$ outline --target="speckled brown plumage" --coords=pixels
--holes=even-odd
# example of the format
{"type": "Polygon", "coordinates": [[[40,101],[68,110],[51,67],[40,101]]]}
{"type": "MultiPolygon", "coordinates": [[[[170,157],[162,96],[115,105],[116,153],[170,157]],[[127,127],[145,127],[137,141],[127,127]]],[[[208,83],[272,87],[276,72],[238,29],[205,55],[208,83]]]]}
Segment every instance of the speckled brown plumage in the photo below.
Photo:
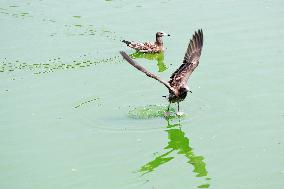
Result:
{"type": "Polygon", "coordinates": [[[162,39],[162,37],[166,35],[169,36],[171,36],[170,35],[163,32],[157,32],[156,35],[156,41],[154,42],[146,42],[142,43],[136,42],[131,42],[126,40],[122,40],[122,42],[123,42],[129,47],[136,50],[136,51],[146,53],[157,53],[162,52],[164,51],[164,47],[162,39]]]}

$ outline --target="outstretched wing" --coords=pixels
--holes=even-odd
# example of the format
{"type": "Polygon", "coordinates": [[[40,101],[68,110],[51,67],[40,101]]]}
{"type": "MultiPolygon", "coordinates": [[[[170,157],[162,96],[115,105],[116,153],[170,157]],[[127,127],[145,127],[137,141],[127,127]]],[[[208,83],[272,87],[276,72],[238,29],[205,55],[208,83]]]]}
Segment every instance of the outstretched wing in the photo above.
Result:
{"type": "Polygon", "coordinates": [[[145,68],[138,64],[125,53],[126,52],[120,51],[120,53],[126,61],[136,68],[137,69],[144,73],[149,77],[153,78],[157,80],[161,83],[165,85],[168,89],[174,93],[175,93],[175,90],[171,87],[169,83],[161,79],[157,76],[150,72],[145,69],[145,68]]]}
{"type": "Polygon", "coordinates": [[[183,64],[174,72],[170,78],[169,85],[175,88],[179,88],[187,85],[187,82],[189,77],[197,66],[198,66],[202,48],[203,46],[203,32],[201,29],[194,33],[194,34],[188,45],[183,61],[183,64]]]}

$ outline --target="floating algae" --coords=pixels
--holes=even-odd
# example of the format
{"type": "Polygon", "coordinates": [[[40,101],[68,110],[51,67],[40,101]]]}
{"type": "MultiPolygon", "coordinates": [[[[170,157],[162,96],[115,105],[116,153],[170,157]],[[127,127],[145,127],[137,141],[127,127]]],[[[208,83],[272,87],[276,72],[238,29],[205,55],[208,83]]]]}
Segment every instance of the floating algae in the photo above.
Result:
{"type": "Polygon", "coordinates": [[[82,17],[80,16],[72,16],[75,18],[80,19],[82,17]]]}
{"type": "Polygon", "coordinates": [[[19,6],[13,5],[10,6],[5,8],[0,8],[0,14],[13,17],[16,18],[22,18],[31,17],[29,18],[34,17],[32,16],[27,12],[23,12],[19,10],[15,9],[16,8],[19,6]]]}
{"type": "Polygon", "coordinates": [[[60,57],[51,59],[42,63],[27,63],[23,61],[17,60],[9,60],[5,58],[2,60],[0,60],[0,72],[5,72],[20,71],[18,70],[25,71],[30,71],[34,73],[35,74],[41,74],[50,73],[61,70],[68,70],[72,69],[75,70],[80,68],[84,68],[96,65],[98,64],[117,63],[121,62],[120,56],[116,56],[108,58],[101,59],[97,59],[90,57],[86,57],[84,54],[84,57],[79,58],[79,59],[66,62],[63,62],[60,57]]]}
{"type": "Polygon", "coordinates": [[[75,108],[79,108],[85,105],[98,100],[101,98],[96,97],[91,99],[90,99],[83,102],[82,102],[74,107],[75,108]]]}
{"type": "MultiPolygon", "coordinates": [[[[157,117],[165,117],[165,114],[167,110],[167,106],[157,105],[149,105],[147,106],[137,107],[133,109],[132,109],[128,112],[128,116],[135,119],[149,119],[157,117]]],[[[175,113],[175,109],[171,107],[169,111],[170,115],[174,115],[175,113]]]]}
{"type": "MultiPolygon", "coordinates": [[[[57,31],[47,35],[52,37],[56,34],[58,35],[79,36],[92,36],[108,38],[110,40],[122,41],[122,37],[117,35],[115,32],[109,30],[102,27],[97,26],[96,28],[91,24],[81,25],[83,24],[78,23],[73,25],[65,24],[61,24],[55,20],[50,19],[47,17],[36,17],[32,15],[28,12],[27,11],[19,10],[17,7],[19,6],[13,6],[2,8],[0,6],[0,15],[9,16],[20,19],[30,18],[34,19],[34,20],[46,22],[57,23],[57,28],[64,28],[64,30],[57,31]]],[[[78,21],[83,17],[79,15],[74,15],[73,18],[77,19],[78,21]]]]}

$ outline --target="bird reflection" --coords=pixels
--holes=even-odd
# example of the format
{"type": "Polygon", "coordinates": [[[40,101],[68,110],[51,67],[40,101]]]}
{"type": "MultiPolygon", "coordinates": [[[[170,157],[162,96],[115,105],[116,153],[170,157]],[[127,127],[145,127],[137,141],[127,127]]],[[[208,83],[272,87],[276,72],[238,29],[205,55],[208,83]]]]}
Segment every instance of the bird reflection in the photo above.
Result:
{"type": "Polygon", "coordinates": [[[163,52],[159,53],[146,53],[136,52],[130,55],[129,56],[134,59],[141,58],[143,58],[149,60],[155,60],[157,61],[158,71],[161,72],[162,72],[169,68],[165,65],[164,60],[164,54],[163,52]]]}
{"type": "Polygon", "coordinates": [[[207,182],[197,187],[200,188],[209,188],[209,183],[207,183],[210,178],[207,177],[208,175],[205,162],[203,161],[205,157],[199,156],[194,154],[193,149],[190,145],[190,140],[186,137],[185,133],[181,130],[181,126],[180,120],[176,123],[171,123],[172,120],[173,122],[173,118],[166,118],[167,122],[167,128],[166,132],[168,133],[168,138],[169,140],[167,146],[163,149],[167,151],[167,152],[157,157],[153,160],[147,163],[140,168],[139,172],[143,175],[153,171],[160,166],[167,163],[173,159],[174,159],[174,154],[171,153],[174,152],[179,155],[182,155],[188,159],[187,163],[192,165],[194,169],[193,170],[194,174],[195,172],[196,177],[204,177],[207,182]],[[173,156],[170,155],[172,154],[173,156]]]}

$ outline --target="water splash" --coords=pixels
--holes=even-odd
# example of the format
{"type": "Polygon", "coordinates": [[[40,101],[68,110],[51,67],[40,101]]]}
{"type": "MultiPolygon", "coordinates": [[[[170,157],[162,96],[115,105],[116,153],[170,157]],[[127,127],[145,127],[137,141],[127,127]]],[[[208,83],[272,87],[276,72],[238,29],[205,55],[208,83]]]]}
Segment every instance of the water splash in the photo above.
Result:
{"type": "MultiPolygon", "coordinates": [[[[167,112],[167,106],[159,105],[150,105],[146,106],[136,107],[130,110],[129,109],[128,116],[135,119],[149,119],[159,117],[164,117],[166,112],[167,112]]],[[[169,112],[171,113],[169,114],[175,114],[175,110],[174,108],[170,108],[169,112]]]]}

